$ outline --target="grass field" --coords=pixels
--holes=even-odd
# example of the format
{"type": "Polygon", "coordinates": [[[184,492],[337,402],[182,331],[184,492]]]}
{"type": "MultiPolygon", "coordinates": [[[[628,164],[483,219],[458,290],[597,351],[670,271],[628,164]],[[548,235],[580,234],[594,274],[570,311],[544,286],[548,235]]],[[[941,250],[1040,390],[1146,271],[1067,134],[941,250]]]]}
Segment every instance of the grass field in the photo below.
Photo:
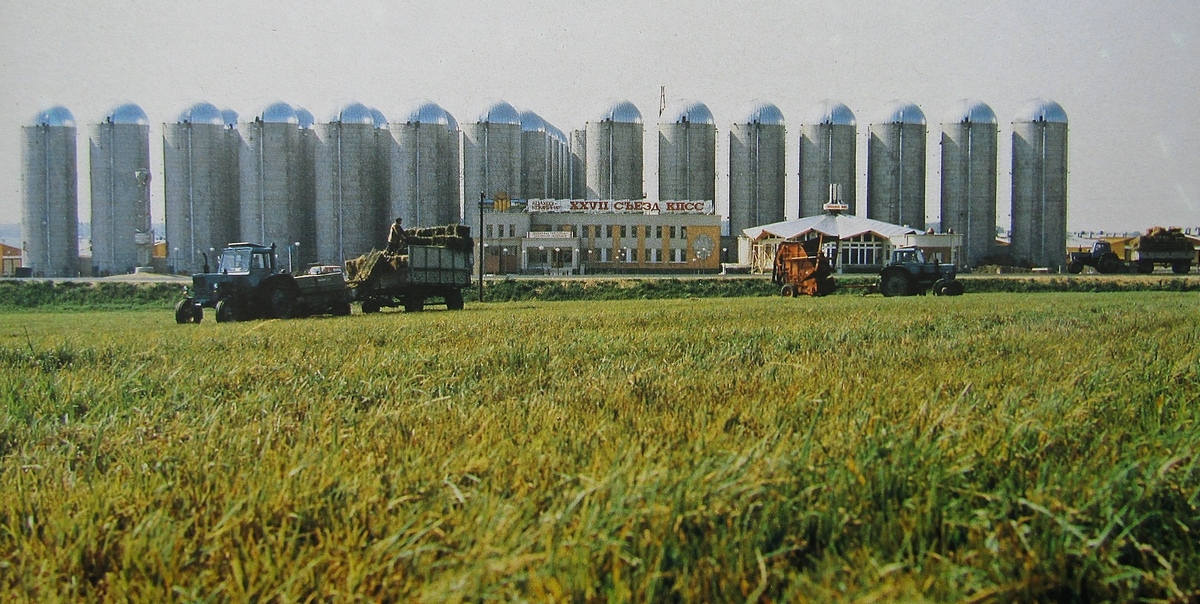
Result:
{"type": "Polygon", "coordinates": [[[0,600],[265,601],[323,600],[825,601],[1186,601],[1200,596],[1200,294],[1146,293],[976,294],[953,298],[746,298],[472,304],[464,311],[224,324],[175,325],[169,310],[0,314],[0,600]]]}

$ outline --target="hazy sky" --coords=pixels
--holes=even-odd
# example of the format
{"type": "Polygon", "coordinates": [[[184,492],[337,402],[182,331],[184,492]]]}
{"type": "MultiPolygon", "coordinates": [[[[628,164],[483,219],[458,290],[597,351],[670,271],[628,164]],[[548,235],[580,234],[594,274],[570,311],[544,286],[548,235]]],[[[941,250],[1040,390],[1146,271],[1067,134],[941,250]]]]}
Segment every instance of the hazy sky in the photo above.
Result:
{"type": "Polygon", "coordinates": [[[668,99],[693,98],[708,104],[718,124],[718,206],[728,197],[728,127],[758,97],[778,104],[788,123],[789,216],[796,212],[797,132],[819,100],[830,98],[846,103],[859,118],[859,208],[865,207],[866,129],[894,98],[918,103],[929,119],[927,218],[938,220],[940,124],[959,98],[977,98],[992,106],[1000,121],[999,224],[1008,225],[1011,122],[1030,98],[1050,98],[1062,104],[1070,120],[1069,227],[1073,230],[1131,230],[1158,224],[1200,227],[1200,4],[1191,0],[1070,2],[1051,0],[905,0],[885,2],[830,0],[761,3],[529,1],[414,3],[405,2],[54,0],[3,0],[0,55],[0,224],[20,221],[20,128],[50,105],[65,104],[78,122],[80,211],[88,221],[87,128],[120,102],[137,102],[150,117],[155,221],[162,219],[162,125],[196,101],[207,101],[251,119],[276,99],[307,108],[322,122],[352,99],[396,117],[418,97],[437,101],[461,122],[473,121],[489,99],[501,98],[522,109],[532,109],[564,131],[583,127],[612,96],[633,101],[647,118],[646,189],[654,198],[659,86],[666,86],[668,99]]]}

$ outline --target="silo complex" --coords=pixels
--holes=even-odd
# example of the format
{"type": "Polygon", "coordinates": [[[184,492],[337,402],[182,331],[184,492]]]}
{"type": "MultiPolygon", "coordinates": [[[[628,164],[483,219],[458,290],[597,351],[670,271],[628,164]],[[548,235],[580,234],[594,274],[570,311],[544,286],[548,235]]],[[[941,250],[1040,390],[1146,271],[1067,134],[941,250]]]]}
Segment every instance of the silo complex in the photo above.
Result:
{"type": "Polygon", "coordinates": [[[835,184],[840,186],[842,203],[848,206],[846,213],[853,215],[857,212],[856,194],[856,119],[850,109],[842,103],[826,100],[815,107],[811,119],[801,127],[799,151],[799,187],[800,201],[799,216],[804,217],[822,214],[826,203],[830,201],[830,188],[835,184]]]}
{"type": "Polygon", "coordinates": [[[567,171],[567,196],[573,199],[584,199],[587,195],[586,133],[584,129],[570,131],[569,156],[567,171]]]}
{"type": "Polygon", "coordinates": [[[434,226],[459,222],[458,176],[459,166],[458,125],[452,116],[435,102],[421,102],[406,113],[403,120],[390,123],[388,129],[393,142],[389,161],[391,194],[388,218],[402,217],[406,228],[434,226]]]}
{"type": "Polygon", "coordinates": [[[236,148],[231,150],[227,140],[229,133],[219,110],[209,103],[197,103],[182,113],[176,122],[163,125],[164,179],[168,264],[173,271],[192,273],[202,270],[206,254],[210,262],[216,262],[209,249],[219,251],[230,242],[238,239],[238,211],[236,159],[236,148]]]}
{"type": "Polygon", "coordinates": [[[688,100],[680,102],[665,111],[658,124],[659,135],[658,154],[660,200],[715,200],[716,166],[716,126],[710,110],[701,102],[688,100]]]}
{"type": "Polygon", "coordinates": [[[867,188],[867,210],[869,218],[922,230],[925,226],[926,147],[927,127],[925,116],[918,106],[912,103],[896,101],[890,105],[883,120],[869,125],[867,188]]]}
{"type": "Polygon", "coordinates": [[[385,208],[379,204],[380,192],[377,128],[370,109],[358,103],[351,103],[345,107],[329,122],[317,126],[318,139],[316,181],[317,190],[316,225],[317,261],[322,264],[341,264],[375,248],[380,249],[386,244],[387,228],[391,220],[385,218],[385,208]]]}
{"type": "Polygon", "coordinates": [[[1013,124],[1012,155],[1012,209],[1011,254],[1017,262],[1028,262],[1035,266],[1056,268],[1064,266],[1066,261],[1066,218],[1068,159],[1068,126],[1067,117],[1062,107],[1054,101],[1038,99],[1028,103],[1013,124]]]}
{"type": "Polygon", "coordinates": [[[941,151],[941,229],[946,232],[952,231],[963,236],[963,255],[970,266],[977,266],[993,253],[996,231],[998,133],[996,116],[990,107],[984,103],[970,99],[961,101],[947,117],[947,121],[942,124],[941,151]]]}
{"type": "Polygon", "coordinates": [[[304,175],[310,171],[304,164],[305,159],[298,114],[288,103],[278,102],[265,108],[260,116],[237,127],[243,144],[239,155],[240,175],[240,239],[265,245],[275,244],[281,263],[291,257],[293,268],[304,263],[317,243],[308,216],[316,210],[307,202],[304,190],[304,175]]]}
{"type": "Polygon", "coordinates": [[[78,275],[78,216],[76,128],[73,116],[66,107],[56,106],[39,113],[31,125],[22,127],[24,141],[22,157],[22,238],[25,254],[25,266],[30,267],[34,276],[47,277],[69,277],[78,275]]]}
{"type": "Polygon", "coordinates": [[[481,192],[488,199],[494,199],[497,194],[504,193],[511,199],[525,198],[522,188],[522,128],[519,112],[506,102],[496,101],[488,106],[478,117],[475,123],[462,124],[463,203],[463,216],[468,225],[478,225],[478,204],[481,192]]]}
{"type": "Polygon", "coordinates": [[[643,125],[642,116],[636,107],[628,101],[617,101],[609,104],[596,120],[586,123],[586,199],[640,199],[644,197],[643,162],[643,125]]]}
{"type": "Polygon", "coordinates": [[[746,111],[744,118],[732,124],[730,131],[729,156],[729,212],[730,234],[740,236],[743,229],[785,220],[786,170],[786,129],[783,115],[773,103],[756,102],[746,111]]]}
{"type": "Polygon", "coordinates": [[[138,105],[124,104],[111,111],[104,122],[92,126],[90,152],[92,262],[95,275],[131,273],[136,267],[149,265],[153,238],[150,219],[149,125],[146,115],[138,105]]]}

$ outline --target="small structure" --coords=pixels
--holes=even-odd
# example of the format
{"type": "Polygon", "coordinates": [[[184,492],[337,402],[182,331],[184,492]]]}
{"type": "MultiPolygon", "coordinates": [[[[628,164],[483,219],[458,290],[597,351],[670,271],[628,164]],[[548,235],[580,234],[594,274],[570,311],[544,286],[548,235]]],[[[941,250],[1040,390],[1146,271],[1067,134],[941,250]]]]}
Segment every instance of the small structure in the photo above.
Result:
{"type": "Polygon", "coordinates": [[[0,276],[5,277],[12,277],[17,275],[17,269],[23,267],[21,249],[17,247],[4,244],[0,244],[0,276]]]}
{"type": "Polygon", "coordinates": [[[743,234],[750,239],[750,264],[755,272],[764,273],[771,270],[779,243],[784,240],[803,241],[820,236],[826,239],[821,251],[833,260],[835,270],[839,272],[877,272],[887,261],[891,248],[900,245],[892,240],[918,232],[912,228],[857,216],[838,214],[824,214],[744,229],[743,234]]]}

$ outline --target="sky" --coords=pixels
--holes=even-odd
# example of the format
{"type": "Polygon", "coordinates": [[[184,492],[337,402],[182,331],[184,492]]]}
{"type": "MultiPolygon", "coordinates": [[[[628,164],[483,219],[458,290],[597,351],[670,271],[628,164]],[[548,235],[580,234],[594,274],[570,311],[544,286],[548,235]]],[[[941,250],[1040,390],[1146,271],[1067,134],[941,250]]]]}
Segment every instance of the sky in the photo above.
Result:
{"type": "Polygon", "coordinates": [[[755,98],[774,102],[788,122],[788,216],[796,215],[799,127],[823,98],[844,102],[858,117],[858,212],[864,215],[867,125],[883,118],[889,101],[902,100],[917,103],[929,118],[927,220],[939,220],[940,125],[961,98],[982,99],[997,113],[1000,128],[998,224],[1009,224],[1011,123],[1030,99],[1045,98],[1061,103],[1069,118],[1068,228],[1073,231],[1133,231],[1156,225],[1200,226],[1200,3],[1185,1],[931,0],[857,1],[681,2],[496,0],[490,2],[314,1],[4,0],[0,28],[0,223],[20,222],[22,127],[53,104],[69,107],[79,127],[79,197],[82,222],[89,221],[87,130],[123,101],[141,105],[151,120],[152,209],[157,223],[162,218],[162,126],[198,100],[235,110],[247,121],[278,99],[308,109],[323,122],[349,101],[360,101],[398,118],[417,98],[436,101],[462,122],[472,122],[493,98],[535,111],[564,132],[584,127],[615,98],[633,101],[646,119],[646,191],[655,198],[659,94],[663,86],[668,100],[695,99],[707,104],[717,121],[718,208],[724,208],[728,194],[728,130],[755,98]]]}

